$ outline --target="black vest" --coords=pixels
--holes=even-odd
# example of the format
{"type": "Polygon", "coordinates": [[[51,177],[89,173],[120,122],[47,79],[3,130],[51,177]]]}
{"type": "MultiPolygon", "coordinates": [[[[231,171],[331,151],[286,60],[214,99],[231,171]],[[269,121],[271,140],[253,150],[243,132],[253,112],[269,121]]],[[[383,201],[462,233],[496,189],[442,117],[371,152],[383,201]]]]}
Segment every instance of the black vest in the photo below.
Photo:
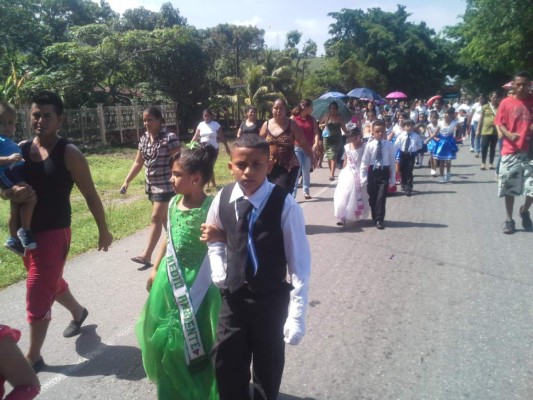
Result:
{"type": "Polygon", "coordinates": [[[71,213],[70,194],[74,183],[68,170],[65,165],[65,149],[69,141],[60,137],[46,160],[42,161],[32,161],[30,157],[30,150],[32,141],[27,141],[22,147],[22,154],[25,160],[24,169],[26,176],[26,182],[35,190],[37,197],[37,203],[33,214],[31,227],[33,232],[40,232],[55,229],[70,227],[71,221],[71,213]]]}
{"type": "MultiPolygon", "coordinates": [[[[253,237],[258,263],[258,270],[256,276],[246,279],[247,283],[252,290],[263,293],[271,292],[290,287],[286,280],[287,274],[287,265],[281,223],[281,217],[287,192],[279,186],[275,186],[272,191],[261,213],[256,219],[253,229],[253,237]]],[[[224,187],[220,196],[219,215],[222,226],[227,236],[227,274],[225,282],[227,288],[232,293],[240,289],[245,283],[245,276],[231,266],[238,255],[235,251],[237,238],[235,234],[236,219],[235,202],[228,202],[235,184],[231,184],[224,187]]],[[[248,263],[252,263],[249,256],[248,263]]]]}

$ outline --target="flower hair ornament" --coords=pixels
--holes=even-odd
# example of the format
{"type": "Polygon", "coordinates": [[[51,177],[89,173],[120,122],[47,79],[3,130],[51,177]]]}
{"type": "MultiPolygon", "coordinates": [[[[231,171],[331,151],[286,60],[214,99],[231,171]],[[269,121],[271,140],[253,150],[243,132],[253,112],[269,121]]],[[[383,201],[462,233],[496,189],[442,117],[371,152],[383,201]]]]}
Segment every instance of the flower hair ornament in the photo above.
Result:
{"type": "Polygon", "coordinates": [[[188,149],[193,150],[194,150],[200,147],[200,144],[196,141],[190,141],[186,146],[188,149]]]}

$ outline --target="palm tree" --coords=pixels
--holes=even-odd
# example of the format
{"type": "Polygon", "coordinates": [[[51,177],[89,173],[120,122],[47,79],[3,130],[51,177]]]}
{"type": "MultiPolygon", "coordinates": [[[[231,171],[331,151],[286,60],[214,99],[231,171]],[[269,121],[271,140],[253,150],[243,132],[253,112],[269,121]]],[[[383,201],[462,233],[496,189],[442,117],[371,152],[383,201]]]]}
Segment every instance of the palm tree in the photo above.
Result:
{"type": "Polygon", "coordinates": [[[266,67],[262,64],[257,65],[250,64],[243,67],[243,78],[235,77],[226,77],[223,82],[230,86],[237,87],[238,93],[244,97],[244,105],[254,105],[258,110],[258,117],[263,120],[267,112],[269,112],[273,101],[277,98],[287,99],[282,92],[274,90],[274,85],[275,77],[268,75],[266,67]]]}

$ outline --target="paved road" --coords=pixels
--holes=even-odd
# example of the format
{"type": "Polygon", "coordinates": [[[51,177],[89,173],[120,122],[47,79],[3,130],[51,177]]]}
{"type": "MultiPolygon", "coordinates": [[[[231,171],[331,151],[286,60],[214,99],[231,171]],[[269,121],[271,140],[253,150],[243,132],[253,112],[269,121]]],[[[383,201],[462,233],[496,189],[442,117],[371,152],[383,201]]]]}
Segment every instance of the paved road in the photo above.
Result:
{"type": "MultiPolygon", "coordinates": [[[[333,185],[327,181],[327,171],[319,168],[311,177],[317,184],[312,187],[313,200],[301,203],[306,216],[308,236],[314,253],[307,335],[299,346],[287,348],[286,367],[279,400],[433,399],[533,399],[533,356],[531,351],[533,318],[533,234],[520,231],[513,235],[503,235],[501,231],[504,215],[503,201],[497,198],[493,171],[479,171],[477,160],[463,147],[453,169],[453,181],[448,184],[440,184],[430,177],[426,167],[415,171],[415,195],[410,198],[398,194],[387,201],[386,229],[380,232],[368,221],[338,229],[332,216],[333,185]]],[[[60,335],[71,317],[60,306],[54,307],[54,317],[43,352],[49,369],[39,375],[42,383],[42,399],[156,399],[155,388],[144,376],[133,327],[146,296],[144,283],[149,271],[140,271],[128,260],[145,244],[146,230],[116,243],[108,253],[90,252],[69,262],[66,275],[73,291],[90,312],[82,334],[76,338],[65,339],[60,335]]],[[[20,346],[26,350],[28,335],[24,320],[24,286],[22,282],[0,292],[1,321],[24,331],[20,346]]]]}

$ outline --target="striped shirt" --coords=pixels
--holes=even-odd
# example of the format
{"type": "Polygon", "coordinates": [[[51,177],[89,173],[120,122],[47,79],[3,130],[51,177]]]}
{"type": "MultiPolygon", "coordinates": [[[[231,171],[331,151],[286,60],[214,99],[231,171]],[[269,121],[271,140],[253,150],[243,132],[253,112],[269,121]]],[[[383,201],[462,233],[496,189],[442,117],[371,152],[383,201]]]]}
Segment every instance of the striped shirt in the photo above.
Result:
{"type": "Polygon", "coordinates": [[[152,143],[147,132],[141,137],[138,148],[144,160],[145,172],[145,190],[147,194],[160,194],[173,193],[173,189],[170,181],[171,173],[169,165],[169,160],[172,150],[180,147],[179,139],[175,133],[169,132],[161,131],[156,139],[152,143]]]}

